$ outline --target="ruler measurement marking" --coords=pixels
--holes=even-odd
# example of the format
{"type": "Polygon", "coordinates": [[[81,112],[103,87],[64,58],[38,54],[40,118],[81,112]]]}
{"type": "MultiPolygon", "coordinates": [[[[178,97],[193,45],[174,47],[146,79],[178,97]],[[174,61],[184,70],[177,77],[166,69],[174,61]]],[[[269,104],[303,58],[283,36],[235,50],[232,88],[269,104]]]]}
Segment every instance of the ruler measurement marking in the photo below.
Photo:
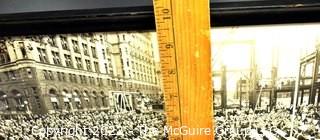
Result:
{"type": "MultiPolygon", "coordinates": [[[[177,64],[176,47],[175,38],[174,23],[173,19],[171,19],[171,23],[173,36],[174,52],[175,62],[175,70],[178,67],[177,64]]],[[[178,72],[176,72],[177,88],[177,93],[178,97],[180,97],[179,86],[178,72]]],[[[181,102],[180,98],[178,98],[179,102],[178,100],[179,106],[179,117],[181,117],[181,102]]],[[[170,0],[171,18],[172,16],[173,18],[172,3],[173,5],[172,0],[170,0]]],[[[180,120],[180,125],[182,125],[182,119],[178,119],[180,120]]],[[[182,139],[183,140],[183,137],[181,137],[182,139]]]]}
{"type": "MultiPolygon", "coordinates": [[[[200,10],[199,14],[201,18],[207,14],[203,9],[208,10],[209,5],[208,5],[206,0],[202,0],[200,4],[197,3],[194,7],[189,5],[194,2],[190,0],[183,1],[163,0],[153,0],[154,4],[154,8],[159,49],[161,69],[163,83],[162,87],[164,92],[165,110],[167,118],[167,125],[177,129],[183,125],[191,125],[191,127],[197,127],[200,125],[194,123],[191,119],[202,119],[201,116],[196,116],[192,115],[188,118],[186,112],[190,113],[189,109],[199,112],[197,107],[193,105],[199,101],[184,100],[181,96],[199,97],[195,93],[191,93],[185,85],[189,84],[194,85],[199,85],[197,84],[193,84],[192,81],[201,81],[194,77],[199,75],[191,74],[191,82],[187,82],[186,67],[179,65],[180,62],[184,64],[189,59],[196,61],[200,60],[186,55],[192,55],[188,52],[182,52],[181,50],[186,44],[186,49],[195,50],[191,45],[194,43],[200,43],[200,50],[207,50],[201,44],[207,45],[207,40],[203,41],[203,34],[198,32],[203,30],[207,31],[208,29],[203,27],[202,25],[209,25],[206,20],[199,25],[197,24],[202,20],[198,15],[194,15],[196,10],[200,10]],[[189,27],[184,25],[187,18],[186,9],[190,9],[190,18],[195,19],[195,21],[190,22],[192,29],[184,29],[192,32],[194,27],[196,30],[195,35],[191,32],[187,34],[183,34],[182,28],[177,28],[181,26],[184,28],[189,27]],[[186,39],[194,36],[195,40],[188,40],[186,39]],[[183,104],[187,103],[186,106],[180,106],[183,104]],[[186,116],[187,120],[182,121],[186,116]]],[[[179,140],[188,139],[192,137],[181,135],[175,135],[169,134],[169,140],[179,140]]],[[[205,95],[199,95],[201,100],[208,97],[204,96],[210,92],[207,89],[205,95]]],[[[197,88],[192,87],[191,90],[199,91],[204,89],[197,88]]],[[[202,121],[200,121],[202,126],[209,126],[202,121]]],[[[205,108],[201,110],[207,113],[209,110],[205,108]]],[[[204,120],[211,121],[211,118],[205,118],[204,120]]],[[[199,78],[208,80],[202,77],[202,73],[199,78]]],[[[208,89],[210,84],[204,86],[208,89]]],[[[206,57],[200,57],[208,60],[206,57]]],[[[198,64],[196,67],[199,68],[198,64]]],[[[196,72],[200,70],[195,70],[196,72]]]]}

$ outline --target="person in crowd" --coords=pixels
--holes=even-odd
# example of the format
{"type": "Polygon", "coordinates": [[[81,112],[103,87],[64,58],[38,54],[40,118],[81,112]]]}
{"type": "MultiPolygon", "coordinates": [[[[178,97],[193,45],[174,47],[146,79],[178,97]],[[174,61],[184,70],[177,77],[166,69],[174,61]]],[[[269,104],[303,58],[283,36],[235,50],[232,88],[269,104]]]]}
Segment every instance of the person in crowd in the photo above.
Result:
{"type": "Polygon", "coordinates": [[[134,111],[130,111],[122,110],[120,113],[112,110],[106,110],[104,111],[91,111],[67,112],[51,114],[35,115],[37,114],[25,115],[19,115],[11,116],[8,118],[4,118],[4,116],[0,116],[0,140],[40,140],[38,139],[47,140],[165,140],[167,137],[164,131],[164,126],[166,121],[164,113],[159,111],[155,112],[153,111],[141,113],[134,111]]]}
{"type": "Polygon", "coordinates": [[[256,136],[263,138],[267,138],[266,137],[265,131],[269,131],[274,136],[280,139],[284,139],[289,136],[291,129],[293,124],[293,137],[297,138],[298,140],[303,139],[320,139],[320,116],[315,105],[304,105],[298,106],[294,116],[293,122],[291,119],[292,113],[292,108],[286,108],[280,105],[278,107],[273,109],[269,112],[265,111],[255,111],[251,109],[230,109],[222,111],[223,110],[216,110],[214,115],[216,127],[219,126],[219,131],[215,131],[215,139],[231,139],[248,140],[255,139],[251,131],[257,132],[256,136]],[[231,130],[236,130],[233,134],[227,133],[231,130]],[[279,131],[283,132],[281,135],[279,131]]]}

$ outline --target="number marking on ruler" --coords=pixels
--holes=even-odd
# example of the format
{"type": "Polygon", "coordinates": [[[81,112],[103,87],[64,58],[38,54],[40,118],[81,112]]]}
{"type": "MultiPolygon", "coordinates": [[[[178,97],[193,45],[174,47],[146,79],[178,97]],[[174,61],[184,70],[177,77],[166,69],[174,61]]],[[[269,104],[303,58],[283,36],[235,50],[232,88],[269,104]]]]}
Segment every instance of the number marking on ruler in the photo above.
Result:
{"type": "Polygon", "coordinates": [[[165,105],[165,110],[167,118],[167,127],[171,127],[171,132],[167,132],[170,140],[180,140],[184,139],[193,140],[213,140],[212,106],[211,69],[210,63],[211,57],[210,50],[210,15],[209,0],[153,0],[155,17],[159,48],[161,69],[163,85],[162,87],[164,95],[165,105]],[[199,129],[203,128],[210,129],[209,134],[189,135],[182,134],[182,127],[186,127],[194,129],[199,129]],[[176,133],[176,130],[181,131],[176,133]]]}
{"type": "MultiPolygon", "coordinates": [[[[178,128],[182,126],[181,117],[181,110],[179,94],[177,66],[176,58],[175,41],[175,35],[173,23],[173,17],[172,13],[171,0],[154,0],[155,13],[156,19],[157,32],[159,44],[159,48],[161,60],[161,70],[163,79],[164,87],[163,85],[165,100],[165,108],[167,116],[167,126],[174,128],[178,128]]],[[[169,139],[177,139],[175,140],[184,139],[179,135],[169,135],[169,139]]]]}

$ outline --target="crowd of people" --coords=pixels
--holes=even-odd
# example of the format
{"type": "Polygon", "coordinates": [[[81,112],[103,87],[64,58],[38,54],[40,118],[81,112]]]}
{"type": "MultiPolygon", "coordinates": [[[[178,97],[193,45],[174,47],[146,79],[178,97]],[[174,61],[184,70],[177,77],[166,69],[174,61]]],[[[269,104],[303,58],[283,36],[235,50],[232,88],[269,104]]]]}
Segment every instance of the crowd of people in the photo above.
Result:
{"type": "Polygon", "coordinates": [[[320,118],[318,110],[315,106],[311,105],[306,105],[297,107],[294,115],[292,115],[293,108],[280,108],[274,109],[269,112],[261,110],[257,111],[253,111],[252,109],[233,109],[225,111],[220,110],[215,112],[215,119],[216,123],[215,134],[215,139],[220,140],[224,139],[237,140],[260,139],[292,139],[305,140],[320,139],[320,118]]]}
{"type": "Polygon", "coordinates": [[[163,113],[159,112],[138,113],[133,111],[129,112],[98,111],[97,111],[90,111],[84,112],[63,113],[57,114],[35,115],[16,116],[8,119],[2,118],[0,120],[0,139],[17,140],[64,140],[68,139],[73,140],[123,140],[159,140],[166,139],[166,135],[164,133],[165,117],[163,113]]]}

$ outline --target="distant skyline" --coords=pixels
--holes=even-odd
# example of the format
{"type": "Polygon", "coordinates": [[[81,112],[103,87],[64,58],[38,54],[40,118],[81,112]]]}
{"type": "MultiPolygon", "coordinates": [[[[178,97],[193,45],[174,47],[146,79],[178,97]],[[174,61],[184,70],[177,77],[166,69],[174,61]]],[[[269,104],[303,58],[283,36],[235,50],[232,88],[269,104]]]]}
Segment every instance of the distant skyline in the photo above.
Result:
{"type": "Polygon", "coordinates": [[[278,64],[278,76],[283,77],[283,76],[287,77],[296,76],[297,70],[298,70],[299,58],[314,51],[317,43],[320,38],[320,23],[318,24],[297,24],[279,25],[257,26],[230,27],[228,28],[217,28],[213,29],[211,38],[212,44],[212,56],[214,60],[213,69],[220,69],[220,62],[225,62],[226,67],[239,68],[249,67],[250,61],[249,50],[250,46],[256,48],[256,62],[259,69],[266,70],[271,69],[273,59],[275,64],[278,64]],[[272,54],[272,52],[278,52],[278,63],[276,60],[276,53],[272,54]],[[252,44],[240,43],[241,41],[252,42],[252,44]],[[222,42],[228,42],[223,44],[222,42]]]}
{"type": "MultiPolygon", "coordinates": [[[[317,43],[320,39],[320,23],[314,23],[312,24],[297,24],[275,25],[247,26],[234,27],[214,28],[211,29],[211,49],[213,61],[212,68],[218,71],[221,67],[221,63],[225,63],[226,66],[232,69],[242,69],[249,68],[250,62],[250,47],[255,47],[256,53],[256,62],[260,71],[265,75],[269,75],[272,64],[278,65],[278,77],[293,77],[297,74],[299,57],[303,56],[314,51],[317,43]],[[241,42],[252,42],[251,43],[238,43],[241,42]]],[[[151,34],[151,38],[156,62],[160,61],[159,51],[156,32],[152,31],[151,34]]]]}
{"type": "MultiPolygon", "coordinates": [[[[279,25],[257,26],[243,26],[237,27],[215,28],[211,30],[212,58],[212,67],[213,71],[221,70],[221,65],[224,64],[229,69],[246,69],[250,68],[250,48],[255,48],[257,69],[261,72],[263,78],[271,78],[271,69],[274,64],[278,69],[278,78],[285,77],[296,77],[299,69],[299,58],[311,53],[315,50],[316,44],[318,44],[320,37],[320,23],[316,24],[295,24],[279,25]]],[[[228,73],[228,78],[227,88],[231,93],[235,89],[237,80],[245,74],[241,73],[228,73]]]]}

